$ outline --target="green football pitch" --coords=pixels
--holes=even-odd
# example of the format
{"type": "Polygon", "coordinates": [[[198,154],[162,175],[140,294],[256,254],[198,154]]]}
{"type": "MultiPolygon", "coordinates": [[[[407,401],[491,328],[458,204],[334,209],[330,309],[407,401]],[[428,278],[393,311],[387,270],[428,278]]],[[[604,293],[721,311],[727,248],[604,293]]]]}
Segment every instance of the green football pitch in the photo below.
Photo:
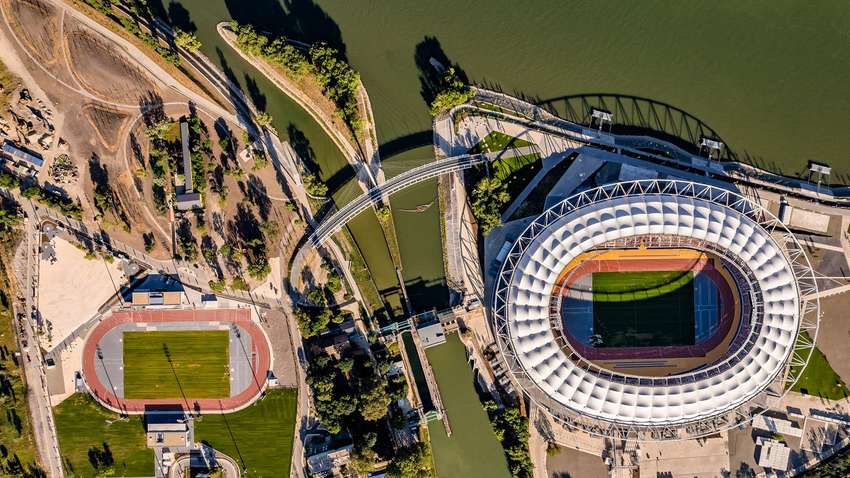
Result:
{"type": "Polygon", "coordinates": [[[632,272],[599,272],[592,275],[594,333],[602,336],[602,344],[595,347],[604,348],[679,346],[695,345],[694,283],[692,271],[636,271],[632,272]]]}
{"type": "Polygon", "coordinates": [[[230,397],[229,366],[229,331],[209,330],[205,331],[130,332],[123,333],[124,387],[124,399],[192,399],[225,398],[230,397]]]}

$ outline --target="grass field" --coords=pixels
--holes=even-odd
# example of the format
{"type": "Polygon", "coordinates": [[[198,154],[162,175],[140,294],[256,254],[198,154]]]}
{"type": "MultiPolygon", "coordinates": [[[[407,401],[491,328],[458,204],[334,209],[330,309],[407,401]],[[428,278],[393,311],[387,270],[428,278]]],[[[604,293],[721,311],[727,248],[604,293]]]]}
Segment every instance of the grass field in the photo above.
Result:
{"type": "MultiPolygon", "coordinates": [[[[792,390],[810,395],[816,396],[833,400],[842,400],[846,398],[848,394],[847,387],[836,372],[834,371],[821,351],[816,347],[812,352],[811,357],[807,366],[792,390]]],[[[799,367],[792,367],[792,372],[796,373],[799,367]]]]}
{"type": "Polygon", "coordinates": [[[470,154],[477,154],[482,153],[502,151],[520,148],[530,146],[534,144],[525,140],[513,137],[497,131],[494,131],[490,133],[471,149],[469,151],[470,154]]]}
{"type": "Polygon", "coordinates": [[[109,426],[107,420],[117,420],[119,415],[100,406],[89,394],[74,394],[55,407],[54,412],[59,444],[66,470],[67,476],[92,477],[110,466],[114,467],[115,473],[108,476],[154,476],[154,452],[146,447],[144,423],[141,418],[132,416],[125,420],[115,421],[109,426]]]}
{"type": "Polygon", "coordinates": [[[141,332],[124,332],[123,337],[125,399],[183,399],[225,398],[230,396],[230,385],[228,372],[229,360],[229,331],[210,330],[206,331],[141,332]]]}
{"type": "Polygon", "coordinates": [[[248,470],[242,477],[253,478],[266,478],[288,476],[291,464],[294,435],[297,397],[297,389],[275,389],[267,391],[266,398],[256,404],[236,413],[224,415],[206,415],[195,421],[195,440],[205,442],[217,450],[231,457],[248,470]]]}
{"type": "Polygon", "coordinates": [[[685,346],[695,344],[694,292],[692,271],[637,271],[633,272],[601,272],[593,274],[593,295],[594,333],[602,335],[603,343],[596,347],[609,348],[633,347],[685,346]]]}

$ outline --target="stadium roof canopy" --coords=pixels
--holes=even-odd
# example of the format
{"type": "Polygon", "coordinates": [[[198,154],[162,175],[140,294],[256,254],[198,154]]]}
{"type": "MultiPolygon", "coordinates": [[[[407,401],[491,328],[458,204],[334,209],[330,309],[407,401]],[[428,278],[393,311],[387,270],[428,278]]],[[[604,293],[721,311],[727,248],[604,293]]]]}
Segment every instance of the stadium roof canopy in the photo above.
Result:
{"type": "Polygon", "coordinates": [[[581,193],[543,212],[516,240],[495,282],[493,309],[499,342],[510,370],[529,397],[560,421],[598,435],[638,439],[678,439],[708,435],[753,418],[752,404],[759,410],[769,407],[784,395],[787,382],[796,381],[786,364],[806,364],[817,332],[817,299],[803,306],[803,295],[818,294],[813,275],[800,245],[778,220],[756,203],[730,191],[691,182],[658,180],[617,183],[581,193]],[[694,239],[741,271],[752,300],[749,337],[723,362],[669,377],[639,377],[581,365],[569,357],[555,338],[560,322],[549,309],[556,280],[570,261],[602,244],[624,238],[647,235],[676,236],[694,239]],[[812,341],[797,338],[801,329],[808,330],[812,341]]]}

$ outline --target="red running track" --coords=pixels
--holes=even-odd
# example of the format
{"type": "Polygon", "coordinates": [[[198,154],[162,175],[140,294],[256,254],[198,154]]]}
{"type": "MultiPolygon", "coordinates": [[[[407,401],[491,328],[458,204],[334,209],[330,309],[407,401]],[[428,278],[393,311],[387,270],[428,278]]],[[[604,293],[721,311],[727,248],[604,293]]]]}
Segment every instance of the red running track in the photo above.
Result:
{"type": "Polygon", "coordinates": [[[259,326],[251,320],[249,309],[224,309],[220,310],[203,310],[117,311],[97,325],[87,338],[83,350],[83,375],[94,397],[108,408],[127,414],[139,414],[152,409],[173,408],[182,407],[184,411],[196,413],[220,413],[238,410],[254,401],[264,389],[270,367],[271,355],[268,340],[259,326]],[[97,353],[97,346],[108,331],[121,324],[134,323],[164,323],[166,322],[224,322],[236,324],[250,335],[252,342],[252,380],[247,389],[235,396],[222,399],[155,399],[125,399],[117,396],[108,388],[102,384],[96,373],[95,364],[97,353]]]}
{"type": "Polygon", "coordinates": [[[697,259],[670,259],[666,258],[634,259],[624,260],[593,260],[584,262],[575,269],[567,282],[556,286],[555,293],[564,294],[579,277],[596,272],[659,271],[685,271],[690,270],[708,276],[714,283],[717,288],[723,311],[719,319],[718,328],[713,336],[701,344],[690,346],[649,347],[639,348],[595,348],[587,346],[571,334],[564,324],[564,332],[567,339],[575,350],[586,359],[591,360],[665,359],[670,358],[702,357],[715,348],[726,338],[734,322],[734,297],[730,286],[721,273],[714,268],[713,262],[705,258],[697,259]]]}

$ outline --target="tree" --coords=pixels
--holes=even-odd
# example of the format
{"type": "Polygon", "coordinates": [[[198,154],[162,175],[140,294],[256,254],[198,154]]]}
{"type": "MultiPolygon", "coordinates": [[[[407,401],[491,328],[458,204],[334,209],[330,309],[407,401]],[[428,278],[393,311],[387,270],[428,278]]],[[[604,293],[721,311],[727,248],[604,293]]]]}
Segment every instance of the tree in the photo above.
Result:
{"type": "Polygon", "coordinates": [[[198,257],[198,249],[197,244],[193,236],[187,234],[185,235],[179,236],[179,245],[184,257],[188,262],[193,263],[197,261],[198,257]]]}
{"type": "Polygon", "coordinates": [[[311,302],[317,305],[323,306],[326,302],[326,297],[323,290],[319,289],[311,289],[307,294],[307,299],[311,302]]]}
{"type": "Polygon", "coordinates": [[[550,441],[547,445],[547,455],[551,457],[553,457],[561,453],[561,448],[558,444],[551,442],[550,441]]]}
{"type": "Polygon", "coordinates": [[[269,240],[273,242],[279,237],[280,233],[280,229],[278,223],[275,221],[266,221],[261,224],[259,228],[266,236],[269,240]]]}
{"type": "Polygon", "coordinates": [[[428,464],[428,457],[423,443],[417,443],[414,445],[403,448],[396,453],[387,469],[387,478],[417,478],[425,475],[424,471],[428,464]]]}
{"type": "Polygon", "coordinates": [[[113,199],[111,191],[110,191],[105,188],[98,188],[93,191],[95,205],[102,211],[105,212],[113,210],[113,199]]]}
{"type": "Polygon", "coordinates": [[[247,282],[240,276],[236,276],[231,282],[230,288],[233,290],[247,291],[249,288],[247,282]]]}
{"type": "Polygon", "coordinates": [[[273,117],[268,113],[263,111],[259,111],[255,117],[257,124],[261,126],[265,126],[269,124],[273,121],[273,117]]]}
{"type": "Polygon", "coordinates": [[[289,212],[294,212],[297,210],[297,206],[293,203],[286,203],[284,206],[285,210],[289,212]]]}
{"type": "Polygon", "coordinates": [[[195,52],[199,50],[201,46],[201,42],[197,39],[194,33],[186,32],[179,29],[175,29],[175,43],[179,46],[191,52],[195,52]]]}
{"type": "Polygon", "coordinates": [[[167,139],[168,134],[173,123],[173,122],[167,119],[165,119],[156,123],[149,127],[145,130],[145,134],[151,141],[156,140],[163,140],[167,139]]]}
{"type": "Polygon", "coordinates": [[[390,217],[390,210],[388,206],[381,206],[375,210],[376,214],[377,217],[382,221],[387,221],[390,217]]]}
{"type": "Polygon", "coordinates": [[[328,192],[327,186],[318,179],[316,175],[312,174],[303,177],[302,180],[306,191],[310,194],[314,196],[326,196],[328,192]]]}
{"type": "Polygon", "coordinates": [[[462,82],[456,74],[454,68],[449,68],[444,71],[441,79],[442,89],[437,95],[431,104],[430,112],[433,116],[437,116],[443,113],[470,100],[476,94],[469,87],[462,82]]]}
{"type": "Polygon", "coordinates": [[[269,262],[264,258],[260,258],[253,263],[249,265],[248,270],[249,276],[257,280],[265,280],[267,276],[271,273],[271,268],[269,262]]]}
{"type": "Polygon", "coordinates": [[[477,183],[472,192],[472,200],[471,209],[476,218],[481,229],[482,235],[486,236],[492,229],[501,225],[501,220],[500,207],[510,200],[510,196],[499,179],[495,178],[483,178],[477,183]]]}
{"type": "Polygon", "coordinates": [[[333,273],[328,276],[327,288],[332,294],[342,291],[342,285],[340,277],[337,274],[333,273]]]}
{"type": "Polygon", "coordinates": [[[20,185],[20,180],[16,176],[4,172],[0,172],[0,187],[8,189],[17,189],[20,185]]]}
{"type": "Polygon", "coordinates": [[[21,196],[25,198],[30,199],[37,197],[40,197],[42,192],[40,188],[32,186],[34,187],[29,187],[21,191],[21,196]]]}
{"type": "Polygon", "coordinates": [[[223,152],[227,153],[231,152],[232,145],[232,141],[230,137],[228,136],[224,136],[218,142],[219,146],[223,152]]]}
{"type": "Polygon", "coordinates": [[[225,291],[226,287],[226,282],[224,277],[219,277],[219,279],[214,281],[215,280],[210,280],[209,283],[210,289],[215,293],[221,293],[225,291]]]}
{"type": "Polygon", "coordinates": [[[354,359],[350,357],[340,360],[336,365],[337,369],[344,373],[350,372],[354,365],[354,359]]]}
{"type": "Polygon", "coordinates": [[[384,417],[388,412],[388,406],[391,401],[389,396],[386,391],[384,382],[380,378],[373,376],[364,385],[359,398],[361,405],[360,412],[364,419],[370,421],[375,421],[384,417]]]}

